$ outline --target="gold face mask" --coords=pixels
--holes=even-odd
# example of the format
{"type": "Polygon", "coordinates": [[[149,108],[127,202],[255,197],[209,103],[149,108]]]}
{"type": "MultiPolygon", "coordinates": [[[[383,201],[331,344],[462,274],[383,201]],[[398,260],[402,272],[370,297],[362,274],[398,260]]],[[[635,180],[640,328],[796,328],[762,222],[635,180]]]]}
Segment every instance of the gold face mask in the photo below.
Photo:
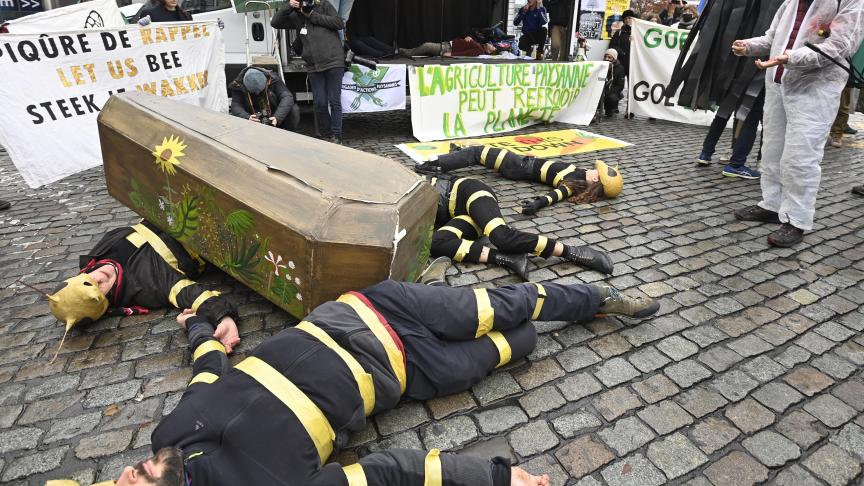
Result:
{"type": "Polygon", "coordinates": [[[603,186],[605,196],[609,198],[617,197],[623,191],[623,178],[617,165],[614,169],[601,160],[595,160],[595,168],[599,174],[600,181],[603,186]]]}
{"type": "Polygon", "coordinates": [[[68,332],[77,325],[94,321],[103,316],[107,310],[109,305],[107,297],[101,293],[97,284],[88,274],[83,273],[66,280],[51,294],[47,296],[51,312],[57,319],[65,324],[65,332],[54,358],[56,358],[68,332]]]}

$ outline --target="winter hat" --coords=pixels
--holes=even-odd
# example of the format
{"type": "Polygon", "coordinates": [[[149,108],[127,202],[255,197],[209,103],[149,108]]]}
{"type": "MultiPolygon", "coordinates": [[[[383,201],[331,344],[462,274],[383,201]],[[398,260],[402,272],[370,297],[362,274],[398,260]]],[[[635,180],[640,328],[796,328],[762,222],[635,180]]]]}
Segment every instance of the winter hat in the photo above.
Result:
{"type": "Polygon", "coordinates": [[[618,58],[618,54],[617,50],[613,49],[614,48],[610,48],[605,51],[605,54],[610,56],[614,59],[617,60],[618,58]]]}
{"type": "Polygon", "coordinates": [[[630,9],[628,9],[624,11],[622,15],[622,20],[631,17],[637,17],[636,13],[632,10],[630,9]]]}
{"type": "Polygon", "coordinates": [[[253,94],[257,94],[264,90],[267,84],[267,76],[261,71],[257,69],[249,69],[244,75],[243,80],[243,84],[246,89],[253,94]]]}

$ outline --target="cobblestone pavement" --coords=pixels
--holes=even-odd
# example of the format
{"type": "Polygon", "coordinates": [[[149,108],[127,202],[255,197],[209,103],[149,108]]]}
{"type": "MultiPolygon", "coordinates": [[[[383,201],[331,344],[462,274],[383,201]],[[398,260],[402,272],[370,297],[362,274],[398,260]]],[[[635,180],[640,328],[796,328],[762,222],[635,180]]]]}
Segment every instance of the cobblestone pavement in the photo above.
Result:
{"type": "MultiPolygon", "coordinates": [[[[544,191],[541,187],[507,181],[477,169],[466,171],[489,182],[499,194],[505,217],[517,228],[545,233],[570,243],[595,245],[611,252],[616,262],[614,286],[663,299],[660,315],[638,325],[618,319],[599,319],[584,326],[550,322],[537,323],[541,339],[529,358],[498,371],[467,392],[422,403],[412,401],[375,418],[339,458],[390,447],[439,448],[473,454],[505,454],[533,473],[549,473],[555,484],[652,486],[666,482],[721,486],[768,482],[784,485],[861,484],[864,455],[864,309],[864,200],[849,194],[850,185],[864,183],[864,137],[846,138],[858,147],[826,150],[816,227],[796,249],[771,249],[765,242],[771,227],[734,221],[731,210],[758,201],[759,182],[722,178],[719,163],[703,169],[693,165],[706,129],[660,122],[615,120],[592,126],[590,130],[633,142],[633,147],[599,154],[611,161],[620,161],[627,182],[620,198],[590,206],[557,205],[529,220],[513,211],[517,200],[544,191]]],[[[135,221],[136,216],[107,195],[101,170],[93,170],[38,190],[26,189],[5,154],[0,154],[0,197],[14,203],[0,218],[0,483],[41,485],[46,478],[73,477],[85,484],[115,477],[123,465],[148,456],[149,436],[157,421],[175,407],[191,374],[186,339],[168,312],[125,318],[108,318],[74,333],[55,362],[49,362],[63,332],[38,294],[15,283],[20,277],[46,290],[74,271],[78,254],[89,249],[106,230],[135,221]]],[[[286,314],[218,272],[207,279],[240,305],[242,343],[234,360],[292,321],[286,314]]],[[[410,140],[410,117],[405,113],[353,117],[346,121],[346,140],[354,147],[407,161],[392,145],[410,140]]],[[[562,261],[532,259],[534,280],[567,283],[600,281],[602,276],[562,261]]],[[[450,285],[487,286],[516,281],[498,267],[464,264],[451,270],[450,285]]],[[[594,154],[571,158],[586,163],[594,154]]]]}

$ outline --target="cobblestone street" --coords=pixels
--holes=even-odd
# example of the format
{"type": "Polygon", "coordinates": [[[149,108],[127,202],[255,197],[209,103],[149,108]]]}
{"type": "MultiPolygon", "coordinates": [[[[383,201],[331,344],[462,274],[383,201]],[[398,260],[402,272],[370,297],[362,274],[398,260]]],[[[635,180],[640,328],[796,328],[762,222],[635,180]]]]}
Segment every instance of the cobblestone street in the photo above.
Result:
{"type": "MultiPolygon", "coordinates": [[[[864,199],[850,194],[850,186],[864,183],[864,116],[853,115],[853,126],[862,130],[841,149],[826,148],[814,230],[794,249],[769,248],[765,237],[775,226],[734,221],[731,210],[759,201],[759,182],[723,177],[718,162],[706,168],[694,165],[707,128],[643,120],[605,120],[586,129],[633,143],[631,147],[564,158],[587,166],[597,157],[620,165],[626,182],[621,197],[591,205],[557,204],[530,219],[514,211],[520,199],[546,192],[546,187],[510,181],[475,167],[461,172],[483,179],[497,191],[505,218],[516,228],[544,233],[570,244],[591,244],[610,252],[616,263],[614,276],[606,280],[620,289],[662,299],[661,313],[641,323],[606,317],[584,325],[538,321],[539,345],[527,359],[501,368],[468,392],[424,402],[404,402],[395,410],[376,416],[336,459],[392,447],[431,448],[485,456],[505,455],[534,474],[549,473],[553,485],[647,486],[668,483],[695,486],[736,486],[759,483],[795,486],[864,484],[864,199]]],[[[140,219],[107,195],[102,169],[94,169],[34,191],[25,186],[5,152],[0,151],[0,198],[13,202],[0,216],[0,485],[43,485],[46,479],[73,478],[84,484],[115,478],[123,466],[150,456],[150,434],[161,417],[173,410],[192,374],[186,337],[175,321],[176,311],[157,311],[145,316],[109,317],[70,333],[61,354],[51,363],[63,332],[40,294],[15,282],[20,279],[47,291],[77,270],[78,255],[90,249],[105,231],[140,219]]],[[[242,341],[231,362],[295,320],[221,272],[210,272],[204,281],[230,295],[240,308],[242,341]]],[[[412,164],[393,144],[412,141],[408,111],[347,117],[346,145],[412,164]]],[[[532,281],[570,283],[602,281],[603,276],[559,259],[530,259],[532,281]]],[[[500,267],[459,263],[449,271],[452,286],[494,286],[518,281],[500,267]]],[[[566,125],[534,126],[520,133],[570,128],[566,125]]]]}

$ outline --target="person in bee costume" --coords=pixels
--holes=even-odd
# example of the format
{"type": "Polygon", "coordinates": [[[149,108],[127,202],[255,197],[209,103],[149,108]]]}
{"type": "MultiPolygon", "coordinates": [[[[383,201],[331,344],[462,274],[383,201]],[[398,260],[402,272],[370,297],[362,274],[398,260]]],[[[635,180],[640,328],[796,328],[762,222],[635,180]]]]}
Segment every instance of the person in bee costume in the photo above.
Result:
{"type": "Polygon", "coordinates": [[[54,316],[66,326],[66,333],[76,326],[96,321],[104,315],[126,315],[147,312],[151,309],[171,306],[181,309],[190,308],[218,325],[214,335],[230,352],[240,341],[236,323],[237,313],[232,304],[217,291],[209,290],[194,281],[204,268],[204,261],[193,256],[176,240],[149,223],[145,222],[133,226],[118,228],[108,232],[89,254],[80,256],[79,274],[62,282],[48,297],[49,306],[54,316]]]}
{"type": "Polygon", "coordinates": [[[584,246],[567,245],[542,235],[517,230],[507,225],[502,217],[495,193],[488,185],[476,179],[426,176],[439,194],[439,199],[435,225],[437,229],[433,234],[431,250],[432,257],[447,256],[458,262],[491,263],[508,268],[527,281],[527,253],[544,258],[561,257],[578,265],[607,274],[613,274],[613,262],[606,253],[584,246]],[[490,248],[477,241],[482,236],[486,236],[497,249],[490,248]]]}
{"type": "Polygon", "coordinates": [[[630,298],[607,286],[519,283],[495,289],[449,288],[387,280],[358,292],[349,292],[314,309],[299,325],[283,330],[260,344],[232,368],[208,318],[188,310],[178,315],[178,322],[186,327],[193,358],[193,378],[176,408],[160,421],[151,436],[153,457],[124,469],[115,486],[142,485],[175,486],[289,485],[293,486],[549,486],[548,476],[535,477],[498,456],[493,459],[394,448],[370,454],[345,467],[328,458],[347,441],[348,433],[363,431],[369,416],[392,408],[404,397],[420,401],[468,390],[496,368],[526,356],[536,345],[537,335],[531,319],[585,323],[599,313],[642,318],[656,313],[661,303],[646,297],[630,298]]]}
{"type": "Polygon", "coordinates": [[[543,196],[520,201],[522,214],[533,215],[539,210],[566,199],[576,204],[591,203],[601,199],[617,197],[623,189],[623,178],[618,167],[612,167],[599,160],[595,161],[595,169],[581,169],[572,164],[527,156],[521,156],[503,149],[487,146],[471,146],[463,148],[451,143],[451,152],[415,167],[418,172],[436,174],[468,167],[476,164],[498,172],[506,178],[512,180],[536,182],[550,186],[554,189],[543,196]]]}

